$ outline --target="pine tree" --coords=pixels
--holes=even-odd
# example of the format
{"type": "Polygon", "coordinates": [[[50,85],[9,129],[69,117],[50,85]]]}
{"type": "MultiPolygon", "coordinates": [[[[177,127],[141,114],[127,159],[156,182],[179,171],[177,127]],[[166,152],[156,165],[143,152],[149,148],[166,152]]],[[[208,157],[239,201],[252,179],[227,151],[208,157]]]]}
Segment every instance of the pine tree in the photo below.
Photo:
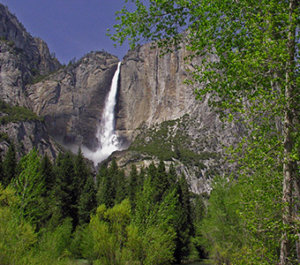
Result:
{"type": "Polygon", "coordinates": [[[115,197],[115,204],[121,203],[127,196],[127,182],[125,177],[125,173],[124,170],[119,170],[118,169],[117,174],[115,177],[116,192],[115,197]]]}
{"type": "Polygon", "coordinates": [[[137,170],[135,165],[133,164],[131,167],[131,171],[129,177],[128,195],[130,202],[131,205],[134,210],[135,207],[136,193],[138,189],[138,175],[137,170]]]}
{"type": "Polygon", "coordinates": [[[91,173],[87,165],[82,153],[81,148],[79,148],[78,151],[77,155],[74,162],[75,176],[74,182],[78,183],[77,184],[77,193],[80,197],[80,195],[84,187],[85,183],[87,179],[91,173]]]}
{"type": "Polygon", "coordinates": [[[6,186],[11,182],[11,180],[15,178],[17,165],[16,154],[15,148],[14,144],[11,144],[6,154],[3,163],[3,167],[4,179],[3,183],[5,187],[6,186]]]}
{"type": "Polygon", "coordinates": [[[0,155],[0,184],[4,185],[5,175],[4,177],[3,164],[2,158],[0,155]]]}
{"type": "Polygon", "coordinates": [[[169,169],[168,176],[168,184],[170,187],[174,186],[177,180],[177,175],[176,170],[173,164],[171,164],[169,169]]]}
{"type": "Polygon", "coordinates": [[[96,198],[96,189],[94,180],[92,176],[90,174],[87,179],[82,192],[80,196],[78,207],[79,223],[80,224],[88,223],[90,219],[90,215],[95,211],[97,205],[96,198]]]}
{"type": "Polygon", "coordinates": [[[113,207],[116,197],[116,186],[118,174],[118,168],[117,164],[115,160],[112,160],[110,167],[105,170],[101,167],[97,178],[99,183],[97,195],[97,200],[98,204],[105,204],[107,208],[113,207]]]}
{"type": "Polygon", "coordinates": [[[138,183],[137,181],[138,190],[141,190],[143,186],[146,174],[146,172],[144,168],[142,167],[140,170],[140,172],[138,176],[138,183]]]}
{"type": "Polygon", "coordinates": [[[155,200],[157,201],[161,201],[165,193],[169,188],[169,184],[168,175],[166,171],[165,165],[163,161],[160,161],[156,171],[156,174],[154,174],[153,183],[153,184],[155,187],[156,191],[155,200]]]}
{"type": "Polygon", "coordinates": [[[183,258],[187,257],[189,253],[189,245],[191,237],[193,233],[193,227],[191,215],[191,201],[188,183],[187,182],[184,176],[181,176],[176,186],[176,192],[178,195],[178,202],[176,212],[177,210],[177,217],[174,224],[176,232],[176,247],[174,255],[177,263],[181,262],[183,258]]]}
{"type": "Polygon", "coordinates": [[[55,185],[56,179],[56,178],[52,163],[47,155],[44,155],[41,161],[41,173],[44,179],[45,185],[45,196],[49,196],[50,194],[53,190],[55,185]]]}
{"type": "Polygon", "coordinates": [[[75,181],[74,183],[75,174],[74,165],[71,153],[68,152],[64,155],[59,155],[57,162],[57,188],[56,195],[58,199],[58,203],[60,210],[62,218],[71,217],[73,222],[73,228],[78,224],[77,193],[76,195],[77,189],[75,181]]]}

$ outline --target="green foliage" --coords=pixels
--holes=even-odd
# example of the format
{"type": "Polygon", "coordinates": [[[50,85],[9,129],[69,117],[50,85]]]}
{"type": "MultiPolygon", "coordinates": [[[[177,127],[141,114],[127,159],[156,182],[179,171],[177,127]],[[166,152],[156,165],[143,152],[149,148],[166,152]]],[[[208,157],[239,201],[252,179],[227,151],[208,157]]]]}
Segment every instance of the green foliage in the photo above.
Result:
{"type": "Polygon", "coordinates": [[[20,160],[18,167],[20,171],[19,175],[14,179],[13,184],[17,194],[20,199],[20,211],[21,215],[35,224],[41,220],[44,215],[45,205],[42,195],[44,194],[45,186],[40,170],[40,159],[37,154],[36,150],[33,150],[30,152],[20,160]]]}
{"type": "Polygon", "coordinates": [[[116,205],[110,209],[106,209],[105,205],[100,205],[96,211],[96,215],[91,217],[91,221],[86,229],[82,243],[83,255],[90,260],[94,260],[100,264],[112,265],[115,264],[120,264],[121,254],[123,244],[126,242],[126,228],[130,221],[130,205],[128,200],[124,200],[121,204],[116,205]]]}
{"type": "Polygon", "coordinates": [[[17,175],[5,190],[0,185],[0,254],[1,264],[82,264],[89,260],[95,264],[136,264],[161,265],[170,264],[181,255],[180,259],[187,255],[188,247],[182,244],[178,248],[178,242],[189,242],[190,233],[191,229],[187,221],[190,217],[189,206],[190,198],[184,187],[183,181],[178,181],[174,167],[168,174],[162,161],[157,168],[153,164],[146,172],[142,169],[139,174],[133,166],[131,174],[131,187],[128,183],[123,171],[119,169],[114,160],[108,168],[103,166],[99,171],[97,186],[99,192],[103,184],[102,179],[110,179],[113,186],[114,196],[111,202],[114,207],[107,207],[103,204],[98,207],[95,214],[96,200],[96,188],[93,177],[89,172],[80,153],[74,156],[69,153],[58,155],[54,166],[46,156],[41,159],[34,149],[21,159],[17,167],[17,175]],[[135,205],[135,209],[128,198],[118,203],[127,194],[132,196],[131,200],[135,205]],[[83,258],[88,259],[84,261],[77,260],[83,258]],[[77,176],[82,176],[85,180],[77,176]],[[80,187],[84,181],[84,186],[80,187]]]}
{"type": "Polygon", "coordinates": [[[207,215],[204,219],[200,228],[197,232],[201,234],[202,238],[202,243],[215,261],[216,264],[227,264],[231,261],[233,253],[240,251],[242,243],[245,239],[242,235],[242,230],[241,221],[236,211],[238,206],[238,199],[237,190],[233,189],[234,183],[222,178],[216,179],[209,201],[209,205],[207,215]]]}
{"type": "Polygon", "coordinates": [[[46,75],[38,75],[40,74],[37,75],[32,79],[30,83],[33,84],[39,83],[40,82],[46,79],[49,75],[48,74],[46,75]]]}
{"type": "Polygon", "coordinates": [[[24,107],[18,106],[12,106],[8,104],[3,101],[0,101],[0,112],[7,114],[8,115],[3,115],[0,119],[0,124],[4,125],[8,123],[14,122],[25,121],[43,121],[43,118],[42,118],[38,116],[30,110],[24,107]]]}
{"type": "Polygon", "coordinates": [[[190,249],[190,241],[193,234],[192,212],[191,201],[188,183],[184,177],[181,177],[177,183],[176,188],[176,192],[178,195],[178,201],[176,209],[177,214],[177,218],[174,224],[175,229],[176,233],[176,247],[174,255],[177,263],[181,263],[181,261],[189,255],[190,249]]]}
{"type": "Polygon", "coordinates": [[[190,53],[186,61],[190,62],[195,57],[201,58],[201,65],[194,65],[193,79],[186,82],[199,87],[196,91],[197,98],[201,100],[208,98],[210,104],[220,113],[221,117],[230,122],[238,122],[243,125],[245,134],[240,146],[233,151],[234,161],[239,165],[235,177],[239,179],[237,186],[241,185],[241,193],[237,193],[240,198],[230,198],[226,190],[235,189],[235,184],[231,187],[224,183],[212,194],[209,215],[218,228],[218,217],[227,225],[220,228],[224,233],[223,238],[218,230],[212,228],[210,241],[219,240],[211,250],[220,263],[236,262],[238,264],[283,264],[296,263],[293,232],[299,231],[299,223],[292,220],[299,219],[299,183],[293,180],[298,177],[299,151],[298,147],[300,102],[299,84],[299,50],[300,46],[299,23],[300,6],[297,0],[281,1],[276,0],[260,1],[205,0],[197,1],[183,0],[163,1],[147,1],[133,0],[134,8],[123,8],[118,14],[119,24],[115,25],[116,33],[110,36],[121,44],[128,38],[132,46],[144,39],[155,41],[163,52],[178,49],[180,41],[184,41],[185,46],[190,53]],[[243,249],[236,233],[231,233],[230,226],[237,230],[245,229],[243,249]],[[281,237],[280,258],[278,248],[280,232],[281,237]],[[241,204],[245,204],[247,211],[241,210],[241,204]],[[279,193],[280,181],[284,192],[279,193]],[[214,196],[219,197],[220,202],[214,201],[214,196]],[[239,206],[232,206],[231,199],[239,206]],[[242,249],[240,253],[244,254],[239,255],[237,249],[242,249]],[[278,214],[281,208],[281,219],[278,214]]]}
{"type": "MultiPolygon", "coordinates": [[[[32,76],[29,82],[31,84],[36,84],[45,80],[49,79],[50,76],[55,73],[62,68],[66,67],[62,65],[60,68],[54,71],[50,72],[46,74],[40,74],[39,70],[35,68],[32,68],[31,71],[32,76]]],[[[54,57],[51,58],[55,59],[55,55],[54,57]]]]}
{"type": "Polygon", "coordinates": [[[32,250],[28,259],[28,264],[36,265],[41,264],[49,265],[54,264],[72,264],[68,258],[70,255],[69,248],[71,241],[72,227],[72,223],[71,219],[65,219],[63,223],[52,231],[53,230],[47,230],[45,229],[40,232],[40,237],[38,243],[34,249],[32,250]]]}
{"type": "Polygon", "coordinates": [[[98,181],[98,185],[97,198],[98,204],[104,204],[108,207],[112,207],[114,204],[119,203],[126,197],[127,193],[127,183],[125,179],[125,175],[123,171],[119,170],[118,166],[114,158],[110,165],[107,169],[103,165],[100,169],[97,176],[98,181]]]}
{"type": "Polygon", "coordinates": [[[42,159],[40,163],[40,170],[44,180],[45,184],[45,196],[51,196],[51,194],[54,188],[56,180],[56,178],[54,170],[52,163],[47,155],[45,155],[42,159]]]}
{"type": "Polygon", "coordinates": [[[131,167],[131,171],[129,177],[128,194],[129,199],[133,209],[135,208],[136,195],[138,188],[139,188],[137,184],[138,184],[138,176],[137,169],[135,165],[132,165],[131,167]]]}
{"type": "Polygon", "coordinates": [[[22,262],[24,257],[33,245],[37,240],[37,236],[34,232],[33,228],[29,223],[24,220],[19,218],[17,211],[18,204],[20,203],[19,198],[15,195],[15,191],[10,187],[5,188],[4,190],[0,183],[0,263],[4,265],[17,264],[26,264],[22,262]]]}
{"type": "Polygon", "coordinates": [[[199,244],[205,246],[217,264],[221,264],[230,262],[234,264],[276,264],[278,257],[278,251],[280,247],[280,240],[282,232],[281,215],[282,208],[281,201],[282,192],[281,185],[281,170],[277,173],[272,172],[272,178],[267,175],[270,174],[269,169],[260,169],[257,174],[253,174],[251,180],[247,175],[241,176],[238,181],[223,179],[216,179],[209,201],[208,213],[204,218],[201,224],[197,229],[199,244]]]}
{"type": "Polygon", "coordinates": [[[77,184],[77,191],[75,191],[78,195],[81,194],[84,187],[86,181],[91,174],[90,170],[87,165],[84,158],[82,153],[81,148],[79,148],[76,156],[74,162],[74,169],[75,173],[74,180],[77,184]]]}
{"type": "Polygon", "coordinates": [[[98,204],[104,204],[108,207],[112,207],[114,203],[116,188],[113,184],[114,180],[115,181],[114,177],[116,176],[117,172],[117,171],[105,169],[103,169],[98,172],[98,176],[97,176],[99,185],[98,183],[97,200],[98,204]]]}
{"type": "MultiPolygon", "coordinates": [[[[133,224],[138,228],[141,243],[145,250],[144,264],[169,264],[174,260],[175,242],[176,235],[174,227],[174,223],[176,222],[176,208],[177,198],[175,190],[171,190],[164,197],[161,202],[155,202],[153,199],[155,195],[155,189],[151,182],[150,178],[147,178],[144,183],[143,190],[137,194],[135,217],[134,215],[133,224]]],[[[140,256],[139,259],[144,260],[140,256]]]]}

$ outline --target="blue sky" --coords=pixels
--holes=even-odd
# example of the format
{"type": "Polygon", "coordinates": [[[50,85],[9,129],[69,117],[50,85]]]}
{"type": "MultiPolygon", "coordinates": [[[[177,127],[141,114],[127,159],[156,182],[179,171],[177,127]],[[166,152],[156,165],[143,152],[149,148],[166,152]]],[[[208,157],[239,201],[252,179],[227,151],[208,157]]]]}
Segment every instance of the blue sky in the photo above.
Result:
{"type": "Polygon", "coordinates": [[[119,57],[121,60],[129,48],[127,44],[120,47],[114,48],[113,43],[106,34],[107,28],[112,28],[115,22],[115,12],[122,8],[124,0],[0,0],[1,3],[7,6],[12,13],[16,15],[19,20],[31,35],[41,38],[47,42],[51,52],[54,52],[61,63],[67,63],[75,57],[79,59],[85,54],[93,50],[104,50],[119,57]]]}

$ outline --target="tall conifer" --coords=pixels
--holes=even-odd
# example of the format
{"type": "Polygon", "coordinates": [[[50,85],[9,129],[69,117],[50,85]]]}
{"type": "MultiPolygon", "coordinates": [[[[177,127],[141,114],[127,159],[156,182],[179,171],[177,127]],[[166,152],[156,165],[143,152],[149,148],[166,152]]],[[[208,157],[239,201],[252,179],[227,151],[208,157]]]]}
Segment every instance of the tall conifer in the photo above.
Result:
{"type": "Polygon", "coordinates": [[[79,199],[78,207],[79,223],[82,224],[87,223],[89,222],[91,213],[94,213],[94,211],[97,205],[96,198],[96,192],[95,183],[93,177],[89,174],[86,181],[82,192],[79,199]]]}
{"type": "Polygon", "coordinates": [[[9,148],[5,156],[3,163],[4,180],[3,182],[4,186],[6,186],[10,183],[12,179],[14,179],[16,174],[16,170],[17,164],[15,147],[13,143],[9,146],[9,148]]]}

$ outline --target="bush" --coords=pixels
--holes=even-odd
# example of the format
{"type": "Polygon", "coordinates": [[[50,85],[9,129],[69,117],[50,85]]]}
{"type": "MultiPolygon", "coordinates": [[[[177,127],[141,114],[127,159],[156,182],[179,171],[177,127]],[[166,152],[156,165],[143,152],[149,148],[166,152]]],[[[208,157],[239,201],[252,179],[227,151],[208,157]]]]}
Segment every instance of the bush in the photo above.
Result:
{"type": "Polygon", "coordinates": [[[43,118],[38,116],[30,110],[24,107],[18,106],[12,106],[8,104],[3,101],[0,101],[0,112],[7,114],[1,117],[0,118],[0,124],[3,125],[13,122],[28,121],[43,121],[43,118]]]}

